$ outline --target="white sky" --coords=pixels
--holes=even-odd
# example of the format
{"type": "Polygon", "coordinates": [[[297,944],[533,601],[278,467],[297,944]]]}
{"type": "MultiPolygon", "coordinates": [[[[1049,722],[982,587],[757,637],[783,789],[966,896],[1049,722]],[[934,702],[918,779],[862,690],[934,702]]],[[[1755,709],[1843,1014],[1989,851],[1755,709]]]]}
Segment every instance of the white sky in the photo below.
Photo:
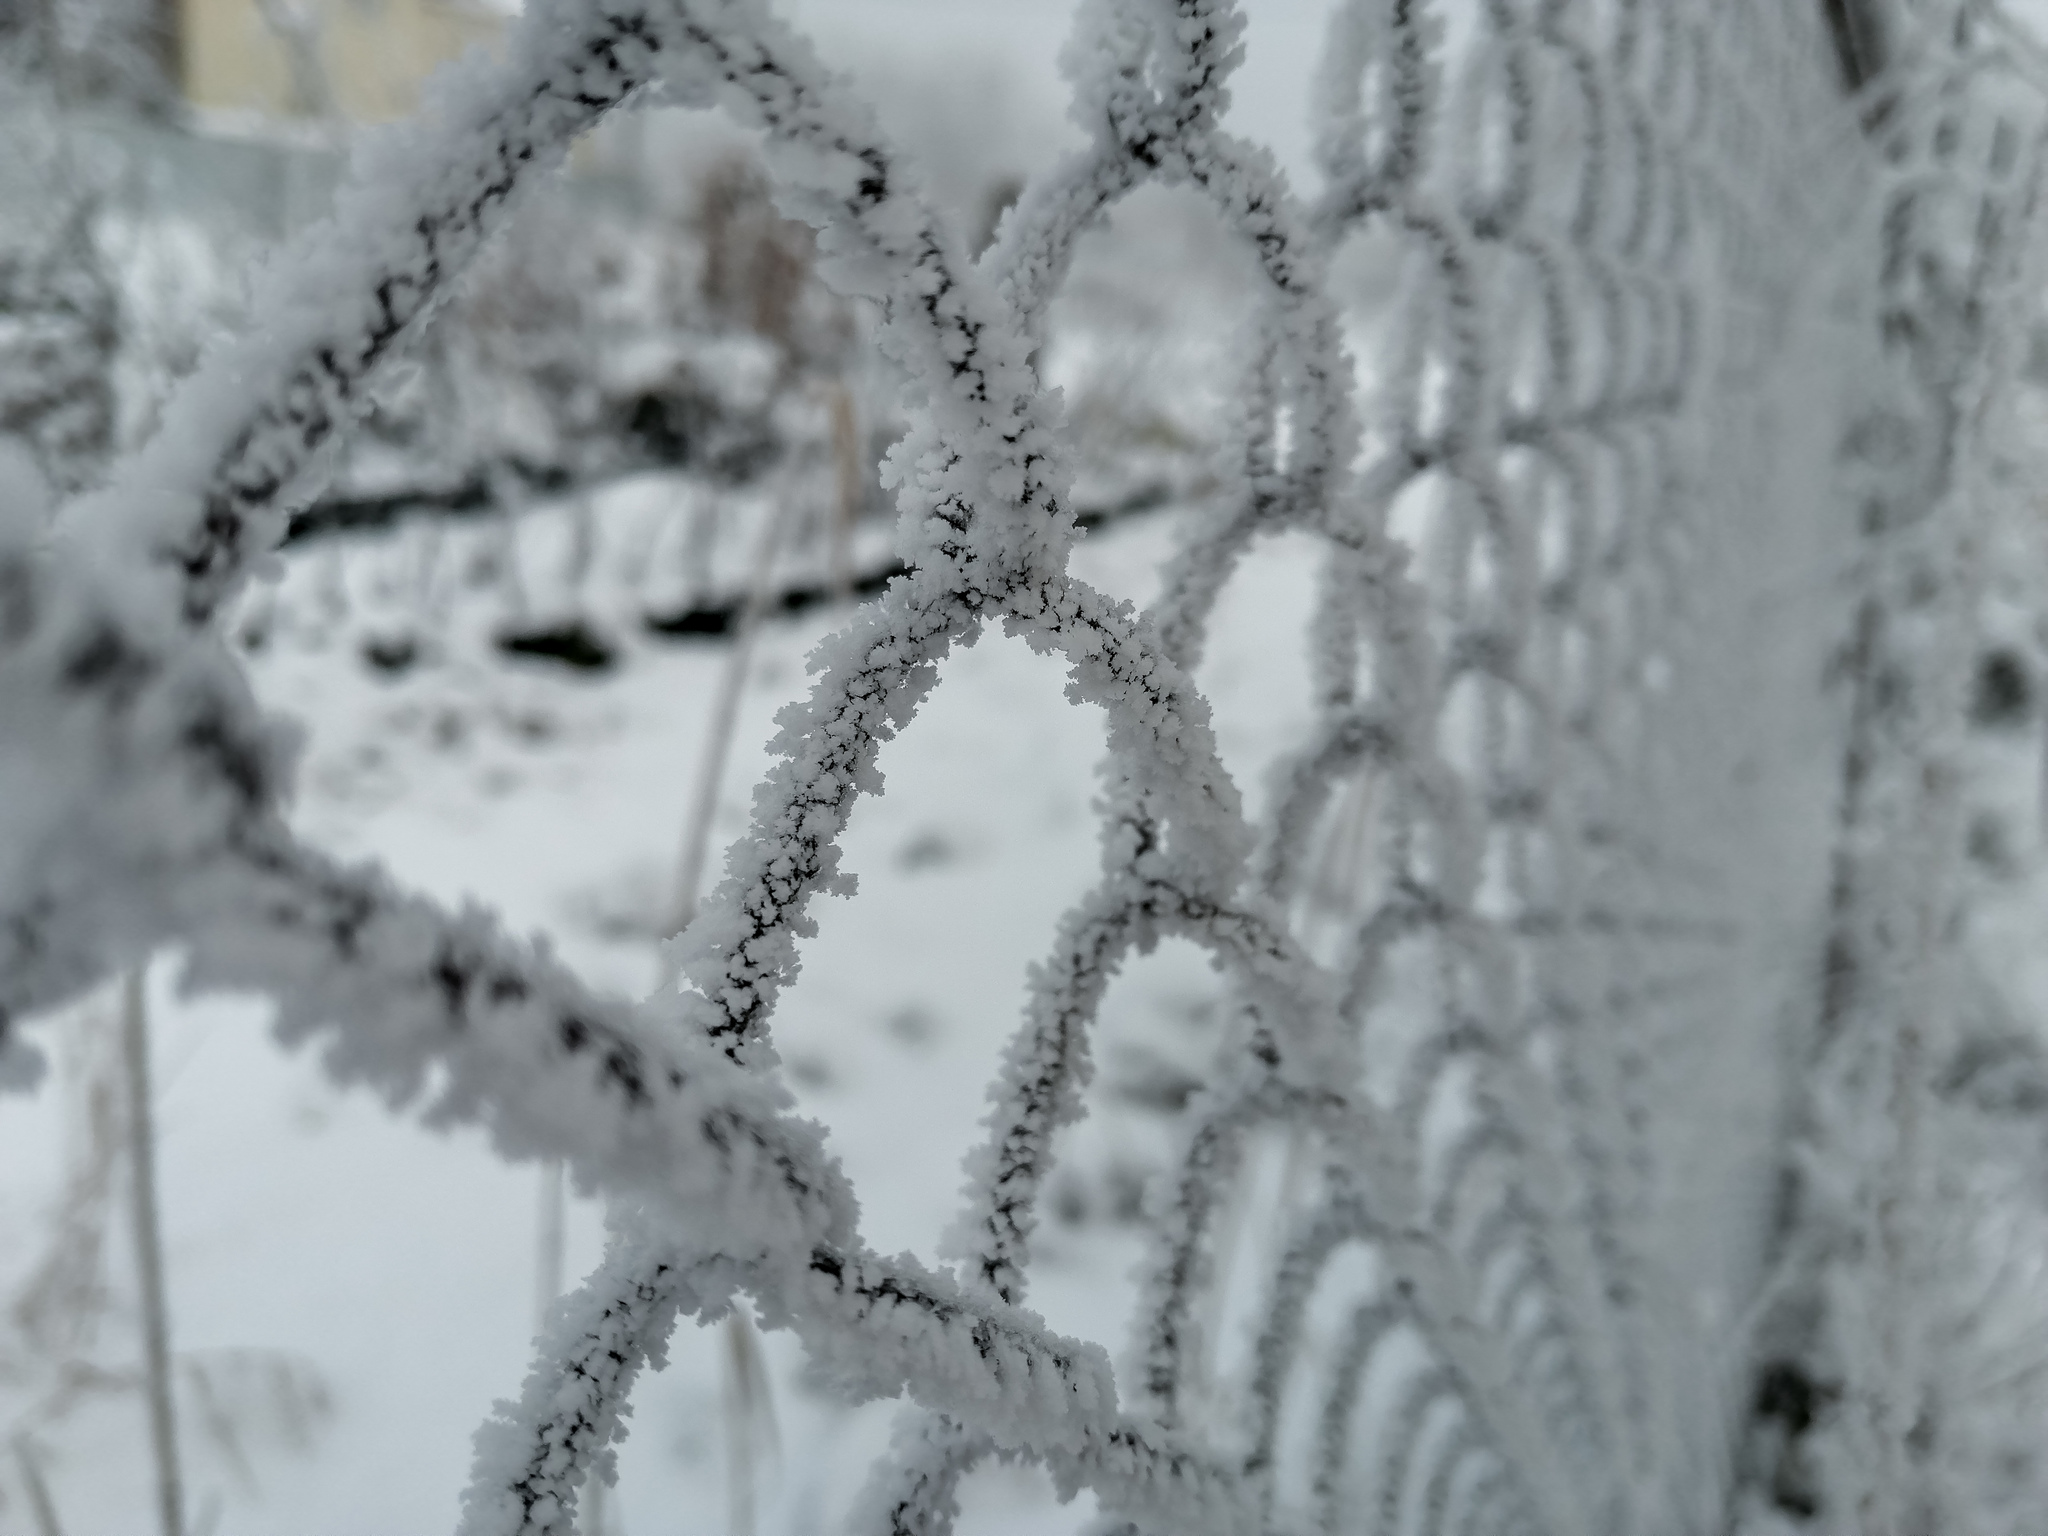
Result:
{"type": "MultiPolygon", "coordinates": [[[[912,144],[929,145],[949,135],[1011,137],[1008,154],[1019,172],[1033,171],[1067,142],[1050,136],[1064,120],[1065,86],[1057,71],[1057,55],[1071,27],[1075,0],[780,0],[780,8],[809,31],[829,58],[865,78],[891,129],[912,144]]],[[[1301,179],[1308,169],[1307,87],[1331,0],[1245,0],[1249,26],[1246,60],[1233,82],[1232,130],[1271,146],[1291,175],[1301,179]]],[[[2008,11],[2048,40],[2048,0],[2006,0],[2008,11]]],[[[1776,0],[1817,5],[1821,0],[1776,0]]]]}
{"type": "MultiPolygon", "coordinates": [[[[1067,91],[1057,69],[1058,54],[1071,28],[1074,0],[783,0],[779,8],[809,31],[828,58],[869,79],[886,118],[916,111],[919,104],[901,100],[899,70],[945,57],[949,72],[967,85],[965,101],[925,103],[933,109],[973,108],[975,83],[993,81],[1018,98],[1007,109],[983,100],[992,110],[1018,112],[1042,141],[1047,116],[1062,117],[1067,91]]],[[[1233,84],[1232,128],[1271,145],[1292,172],[1305,170],[1308,148],[1305,90],[1328,10],[1327,0],[1249,0],[1247,58],[1233,84]]],[[[1061,146],[1056,141],[1024,146],[1048,158],[1061,146]]]]}
{"type": "Polygon", "coordinates": [[[2037,32],[2048,35],[2048,0],[2006,0],[2006,7],[2009,13],[2033,26],[2037,32]]]}

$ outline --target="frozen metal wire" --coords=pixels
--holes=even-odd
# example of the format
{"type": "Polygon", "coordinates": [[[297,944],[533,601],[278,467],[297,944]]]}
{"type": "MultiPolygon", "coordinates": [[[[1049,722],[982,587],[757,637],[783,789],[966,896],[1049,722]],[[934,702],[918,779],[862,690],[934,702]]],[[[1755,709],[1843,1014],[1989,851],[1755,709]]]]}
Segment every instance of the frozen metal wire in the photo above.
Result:
{"type": "Polygon", "coordinates": [[[1831,457],[1874,315],[1853,254],[1877,249],[1879,158],[1846,97],[1822,9],[1769,0],[1492,0],[1449,14],[1422,0],[1340,0],[1316,88],[1321,193],[1309,200],[1219,122],[1243,24],[1227,0],[1088,0],[1070,57],[1085,148],[1024,192],[979,263],[968,261],[856,100],[765,7],[742,0],[606,0],[532,6],[504,62],[451,76],[432,119],[372,146],[331,227],[278,269],[249,338],[209,362],[111,488],[66,510],[53,543],[19,519],[0,527],[0,704],[12,711],[4,764],[28,797],[0,883],[0,1018],[49,1003],[167,941],[188,946],[193,980],[272,993],[286,1040],[322,1038],[333,1075],[487,1128],[508,1157],[557,1157],[615,1201],[616,1239],[602,1267],[557,1308],[520,1403],[480,1433],[465,1532],[567,1532],[636,1374],[680,1315],[716,1316],[738,1290],[849,1387],[919,1403],[861,1509],[869,1528],[940,1536],[960,1477],[991,1453],[1032,1457],[1122,1521],[1218,1533],[1301,1526],[1608,1532],[1721,1528],[1731,1405],[1691,1270],[1744,1295],[1775,1142],[1716,1121],[1780,1074],[1797,994],[1776,929],[1811,910],[1825,884],[1831,736],[1815,698],[1831,627],[1813,612],[1854,542],[1831,457]],[[827,277],[881,302],[884,342],[916,384],[910,437],[891,457],[908,571],[822,650],[818,684],[791,712],[749,830],[676,952],[685,986],[634,1008],[602,997],[473,910],[453,914],[299,844],[277,814],[287,759],[210,627],[307,493],[378,369],[416,332],[531,174],[606,110],[655,83],[763,130],[788,208],[816,223],[827,277]],[[816,896],[838,888],[836,839],[885,739],[910,725],[946,654],[995,622],[1066,658],[1078,697],[1104,709],[1109,746],[1100,884],[1061,924],[1004,1060],[952,1243],[958,1276],[867,1250],[841,1173],[780,1084],[770,1025],[816,896]],[[1141,617],[1076,580],[1056,410],[1029,358],[1077,237],[1146,182],[1208,198],[1255,257],[1263,286],[1223,479],[1141,617]],[[1098,1008],[1121,963],[1169,936],[1215,958],[1236,1019],[1150,1209],[1153,1244],[1123,1397],[1101,1346],[1056,1336],[1022,1306],[1039,1194],[1087,1084],[1098,1008]],[[1192,680],[1213,605],[1248,550],[1283,530],[1316,541],[1325,563],[1309,636],[1317,721],[1277,768],[1264,817],[1246,817],[1192,680]],[[1198,1301],[1229,1273],[1224,1209],[1256,1136],[1287,1143],[1289,1237],[1267,1263],[1244,1393],[1211,1391],[1198,1301]],[[1362,247],[1399,272],[1379,345],[1354,357],[1329,270],[1362,247]],[[1333,1260],[1369,1253],[1363,1283],[1333,1260]]]}

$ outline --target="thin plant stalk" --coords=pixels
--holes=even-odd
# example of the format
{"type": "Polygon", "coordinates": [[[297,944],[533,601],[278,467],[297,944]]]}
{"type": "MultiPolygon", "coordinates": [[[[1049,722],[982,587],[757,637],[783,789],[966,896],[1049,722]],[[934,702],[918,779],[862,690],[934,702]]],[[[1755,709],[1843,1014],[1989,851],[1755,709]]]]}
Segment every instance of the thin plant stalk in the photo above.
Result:
{"type": "Polygon", "coordinates": [[[33,1443],[25,1432],[17,1432],[13,1438],[12,1447],[26,1493],[37,1536],[64,1536],[52,1496],[43,1475],[39,1456],[33,1443]]]}
{"type": "Polygon", "coordinates": [[[566,557],[565,583],[573,601],[580,602],[595,559],[597,543],[595,515],[589,493],[574,497],[570,510],[570,546],[566,557]]]}
{"type": "Polygon", "coordinates": [[[560,1160],[550,1159],[541,1165],[538,1193],[535,1284],[535,1331],[544,1327],[551,1307],[561,1292],[564,1269],[566,1204],[564,1170],[560,1160]]]}
{"type": "MultiPolygon", "coordinates": [[[[562,1292],[566,1245],[566,1183],[564,1165],[558,1158],[542,1162],[538,1186],[535,1263],[535,1329],[537,1335],[545,1329],[551,1307],[562,1292]]],[[[602,1536],[605,1525],[605,1485],[602,1478],[593,1474],[587,1483],[584,1504],[578,1524],[584,1536],[602,1536]]]]}
{"type": "Polygon", "coordinates": [[[442,557],[446,538],[445,525],[440,519],[428,519],[420,529],[415,544],[409,594],[413,610],[409,618],[410,627],[422,640],[435,629],[437,618],[445,619],[449,605],[435,602],[435,588],[442,564],[442,557]]]}
{"type": "Polygon", "coordinates": [[[155,1149],[144,968],[138,966],[123,978],[121,1019],[126,1088],[131,1210],[144,1348],[144,1379],[154,1463],[161,1536],[183,1536],[183,1499],[175,1421],[168,1312],[156,1180],[155,1149]]]}
{"type": "Polygon", "coordinates": [[[843,378],[833,380],[828,387],[836,493],[829,533],[829,582],[835,600],[843,604],[852,596],[851,561],[851,535],[863,494],[857,423],[852,392],[843,378]]]}
{"type": "MultiPolygon", "coordinates": [[[[687,821],[674,901],[665,937],[680,933],[695,915],[720,787],[756,633],[773,596],[771,579],[773,566],[788,524],[792,498],[785,495],[774,499],[757,548],[748,603],[743,609],[721,675],[698,772],[695,793],[687,821]]],[[[665,957],[661,964],[661,986],[673,986],[678,974],[675,962],[665,957]]]]}
{"type": "Polygon", "coordinates": [[[728,1536],[755,1536],[757,1525],[757,1496],[760,1467],[756,1449],[764,1442],[770,1460],[779,1459],[779,1437],[772,1393],[758,1337],[746,1312],[736,1309],[727,1315],[723,1328],[725,1339],[723,1423],[727,1454],[728,1536]]]}
{"type": "Polygon", "coordinates": [[[321,553],[315,563],[316,582],[315,605],[322,628],[321,642],[325,643],[327,630],[339,625],[349,616],[351,609],[342,546],[337,542],[321,553]]]}
{"type": "Polygon", "coordinates": [[[524,623],[531,614],[531,600],[521,563],[520,530],[527,507],[527,491],[518,476],[508,471],[494,471],[489,475],[499,566],[498,575],[511,622],[524,623]]]}
{"type": "MultiPolygon", "coordinates": [[[[758,627],[772,599],[772,569],[787,529],[793,497],[776,497],[757,546],[748,603],[743,611],[721,676],[687,827],[669,936],[681,932],[695,914],[718,794],[736,720],[737,708],[758,627]]],[[[735,1309],[724,1325],[726,1348],[722,1374],[724,1380],[729,1536],[753,1536],[756,1528],[756,1433],[764,1428],[772,1449],[779,1439],[771,1394],[758,1342],[746,1314],[735,1309]]],[[[673,961],[663,959],[662,986],[673,986],[677,974],[673,961]]],[[[602,1536],[597,1524],[601,1505],[592,1497],[590,1536],[602,1536]]],[[[593,1497],[602,1484],[592,1482],[593,1497]]]]}

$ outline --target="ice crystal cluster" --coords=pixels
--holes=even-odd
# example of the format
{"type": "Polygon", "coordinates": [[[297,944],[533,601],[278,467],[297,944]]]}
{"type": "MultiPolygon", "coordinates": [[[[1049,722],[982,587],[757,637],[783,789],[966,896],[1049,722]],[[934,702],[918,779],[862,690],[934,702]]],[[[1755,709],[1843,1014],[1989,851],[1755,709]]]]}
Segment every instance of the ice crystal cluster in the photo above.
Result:
{"type": "Polygon", "coordinates": [[[1336,0],[1311,88],[1318,179],[1304,190],[1224,125],[1245,19],[1234,0],[1083,0],[1065,63],[1086,147],[1025,188],[978,259],[937,213],[858,97],[760,0],[531,0],[503,56],[444,75],[422,116],[367,143],[330,219],[272,269],[248,334],[209,358],[108,486],[45,516],[32,472],[13,469],[0,519],[0,1021],[0,1075],[32,1083],[37,1046],[19,1022],[167,945],[183,949],[189,984],[269,994],[279,1036],[408,1114],[485,1126],[507,1159],[557,1158],[613,1204],[609,1257],[555,1312],[523,1393],[479,1433],[464,1536],[570,1531],[640,1372],[682,1317],[715,1318],[741,1294],[848,1392],[908,1396],[901,1432],[854,1517],[869,1532],[947,1530],[960,1477],[984,1457],[1025,1457],[1142,1531],[1708,1532],[1734,1517],[1759,1310],[1836,1408],[1805,1456],[1833,1522],[1873,1533],[1942,1529],[1917,1294],[1918,1093],[1939,1052],[1957,883],[1952,785],[1978,555],[1973,469],[1996,408],[2043,157],[2033,56],[1987,5],[1820,0],[1336,0]],[[319,853],[287,830],[290,735],[258,710],[218,624],[330,468],[338,439],[520,195],[596,119],[639,96],[721,109],[763,136],[784,212],[813,224],[827,280],[874,306],[912,425],[885,461],[906,571],[816,652],[808,695],[787,706],[751,821],[674,955],[682,982],[636,1004],[595,994],[544,950],[319,853]],[[1030,976],[946,1253],[882,1257],[863,1242],[855,1193],[781,1081],[773,1025],[821,895],[853,895],[836,844],[887,740],[913,729],[945,656],[996,631],[1065,661],[1071,699],[1102,719],[1101,872],[1030,976]],[[1260,287],[1212,495],[1141,613],[1076,579],[1063,406],[1035,371],[1040,322],[1080,236],[1148,182],[1208,198],[1254,259],[1260,287]],[[1147,1210],[1150,1252],[1121,1373],[1102,1343],[1056,1336],[1029,1309],[1032,1239],[1063,1129],[1083,1112],[1096,1010],[1120,964],[1170,936],[1206,950],[1231,1022],[1147,1210]],[[1247,550],[1283,531],[1322,551],[1303,651],[1317,710],[1249,818],[1193,681],[1212,607],[1247,550]],[[1399,277],[1373,328],[1347,330],[1331,266],[1362,244],[1399,277]],[[1242,1379],[1217,1384],[1213,1333],[1227,1321],[1255,1338],[1242,1379]]]}

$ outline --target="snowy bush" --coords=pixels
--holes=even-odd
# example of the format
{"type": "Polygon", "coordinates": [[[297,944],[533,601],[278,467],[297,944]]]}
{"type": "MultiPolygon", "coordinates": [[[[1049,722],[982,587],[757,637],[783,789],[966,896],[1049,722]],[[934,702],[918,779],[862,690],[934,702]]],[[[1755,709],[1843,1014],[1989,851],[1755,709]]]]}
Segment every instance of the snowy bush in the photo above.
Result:
{"type": "Polygon", "coordinates": [[[930,206],[861,103],[755,0],[535,2],[500,61],[446,76],[421,120],[368,142],[332,216],[269,273],[247,335],[208,358],[111,483],[43,522],[32,475],[16,472],[0,527],[0,1076],[32,1084],[40,1057],[19,1022],[174,944],[191,985],[268,994],[281,1038],[428,1123],[482,1125],[508,1159],[558,1159],[612,1203],[608,1258],[551,1316],[523,1393],[480,1431],[464,1532],[565,1531],[678,1318],[717,1319],[743,1297],[843,1391],[912,1403],[856,1515],[865,1530],[944,1531],[964,1472],[992,1456],[1034,1460],[1117,1521],[1156,1530],[1701,1531],[1812,1515],[1843,1531],[1967,1530],[2023,1511],[2025,1477],[1962,1402],[1944,1274],[1985,1232],[1955,1191],[1997,1187],[1970,1103],[2012,1076],[1959,1068],[1964,835],[1957,808],[1991,458],[2039,189],[2043,119],[2032,54],[1989,7],[1750,0],[1341,0],[1314,81],[1320,187],[1307,197],[1220,124],[1243,21],[1229,0],[1088,0],[1066,60],[1086,149],[1025,186],[979,258],[930,206]],[[340,439],[521,195],[600,116],[643,91],[724,110],[763,136],[782,211],[811,225],[825,279],[877,307],[910,428],[885,461],[905,571],[815,653],[810,694],[786,708],[751,824],[671,954],[683,980],[636,1004],[595,993],[542,948],[315,851],[284,824],[292,742],[256,705],[219,628],[330,468],[340,439]],[[820,896],[854,896],[837,840],[952,653],[996,630],[1066,664],[1070,698],[1102,718],[1101,875],[1031,975],[942,1266],[872,1251],[822,1127],[794,1115],[772,1030],[820,896]],[[1143,614],[1078,580],[1069,423],[1033,357],[1079,239],[1122,198],[1153,184],[1205,201],[1244,249],[1242,323],[1209,493],[1143,614]],[[1026,1307],[1040,1203],[1091,1078],[1097,1008],[1120,966],[1171,937],[1214,962],[1220,1046],[1179,1089],[1175,1156],[1142,1199],[1149,1251],[1126,1367],[1026,1307]],[[1279,749],[1256,817],[1222,765],[1196,669],[1215,607],[1249,549],[1283,533],[1320,549],[1322,581],[1304,630],[1315,725],[1279,749]]]}

